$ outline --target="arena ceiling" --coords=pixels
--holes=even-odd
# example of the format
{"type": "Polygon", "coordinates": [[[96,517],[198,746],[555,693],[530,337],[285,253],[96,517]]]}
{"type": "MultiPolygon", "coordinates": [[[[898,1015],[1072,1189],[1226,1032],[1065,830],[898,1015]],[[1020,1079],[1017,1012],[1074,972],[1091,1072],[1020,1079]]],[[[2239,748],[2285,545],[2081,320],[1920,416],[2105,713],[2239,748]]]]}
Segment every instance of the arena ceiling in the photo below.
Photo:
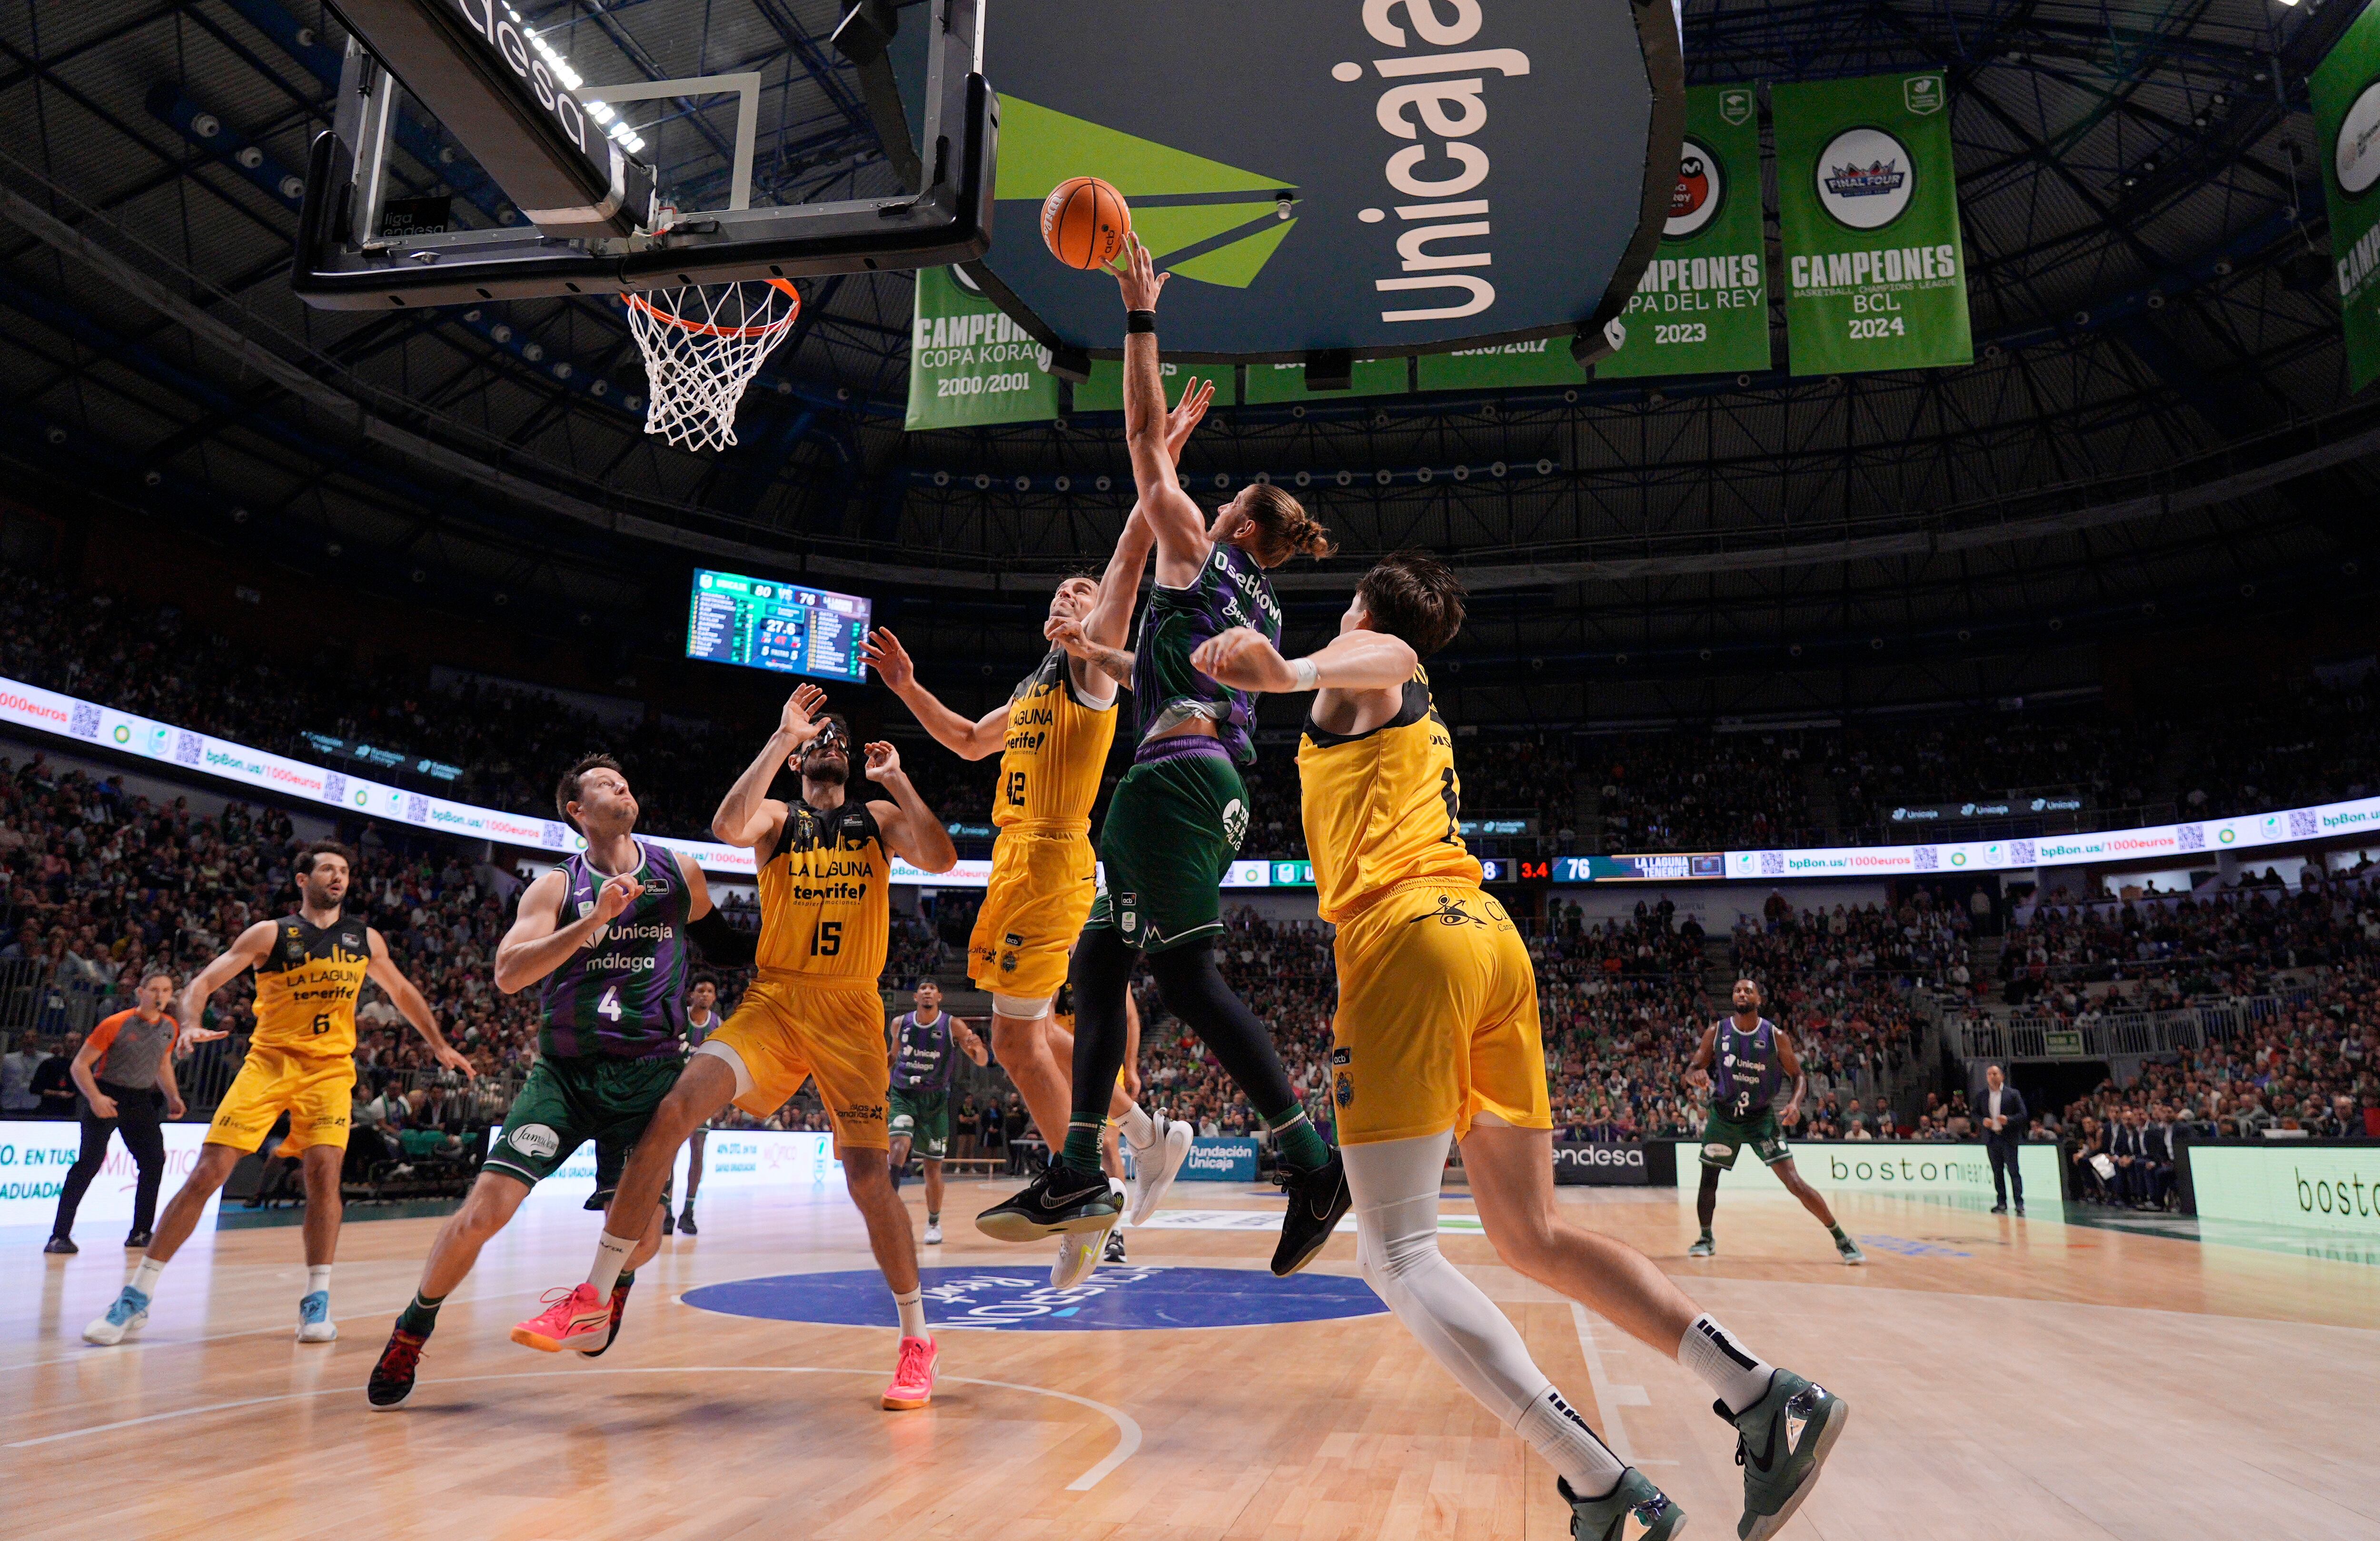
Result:
{"type": "MultiPolygon", "coordinates": [[[[2304,79],[2357,9],[2349,0],[2182,0],[2093,6],[2031,0],[1688,0],[1683,18],[1690,80],[1778,82],[1931,67],[1949,71],[1978,360],[1972,368],[1815,380],[1762,377],[1218,411],[1184,465],[1199,490],[1305,469],[1346,554],[1283,579],[1295,627],[1325,626],[1365,555],[1410,545],[1448,552],[1474,580],[1475,618],[1454,660],[1475,712],[1540,722],[1809,713],[2091,687],[2095,638],[2362,593],[2380,411],[2348,394],[2304,79]],[[1499,461],[1553,473],[1463,481],[1419,470],[1499,461]]],[[[1038,642],[1023,625],[1055,570],[1105,555],[1128,498],[1085,490],[1102,472],[1129,484],[1114,419],[909,436],[900,431],[912,281],[883,273],[806,284],[808,311],[771,365],[788,386],[747,402],[737,449],[711,457],[662,448],[618,402],[640,373],[617,305],[591,298],[389,315],[309,311],[288,291],[294,170],[330,115],[344,31],[313,0],[16,0],[0,18],[0,452],[45,493],[135,504],[359,584],[473,609],[503,594],[523,624],[568,631],[596,614],[646,616],[665,651],[687,564],[755,566],[889,596],[927,647],[1008,675],[1038,642]]],[[[868,196],[896,186],[851,73],[826,47],[835,0],[554,0],[518,7],[593,80],[759,70],[766,80],[756,201],[868,196]]],[[[404,135],[400,173],[414,188],[501,202],[429,123],[404,135]]],[[[698,110],[654,104],[662,168],[722,130],[698,110]]]]}

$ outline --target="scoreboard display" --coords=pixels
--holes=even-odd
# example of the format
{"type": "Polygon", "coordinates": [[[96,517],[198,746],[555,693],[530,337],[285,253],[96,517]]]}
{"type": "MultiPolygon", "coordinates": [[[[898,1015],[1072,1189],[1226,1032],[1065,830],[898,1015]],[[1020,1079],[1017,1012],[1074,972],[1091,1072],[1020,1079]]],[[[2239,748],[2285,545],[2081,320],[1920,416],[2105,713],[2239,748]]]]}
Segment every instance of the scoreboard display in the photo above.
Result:
{"type": "Polygon", "coordinates": [[[710,570],[695,572],[689,605],[686,657],[773,672],[857,683],[866,678],[860,646],[869,628],[871,607],[869,600],[776,580],[710,570]]]}

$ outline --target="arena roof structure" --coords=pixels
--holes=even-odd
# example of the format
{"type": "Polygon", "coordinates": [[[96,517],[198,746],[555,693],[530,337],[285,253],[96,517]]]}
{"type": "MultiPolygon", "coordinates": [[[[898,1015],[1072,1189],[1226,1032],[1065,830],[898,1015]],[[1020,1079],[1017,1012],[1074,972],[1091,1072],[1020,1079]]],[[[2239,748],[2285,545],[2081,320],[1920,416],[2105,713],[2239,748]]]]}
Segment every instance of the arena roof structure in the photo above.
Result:
{"type": "MultiPolygon", "coordinates": [[[[1441,673],[1475,721],[1536,724],[1840,712],[2092,688],[2098,646],[2173,626],[2300,613],[2365,592],[2380,411],[2347,389],[2305,79],[2356,10],[2343,0],[2122,3],[1688,0],[1682,15],[1689,81],[1778,83],[1937,67],[1949,80],[1977,358],[1967,368],[1823,378],[1767,374],[1219,408],[1184,461],[1200,493],[1296,476],[1345,549],[1330,565],[1282,575],[1293,628],[1321,629],[1368,555],[1415,545],[1448,554],[1475,590],[1474,621],[1441,673]]],[[[348,583],[473,609],[503,598],[520,623],[571,636],[602,614],[674,625],[686,565],[793,573],[902,599],[911,648],[1015,674],[1052,575],[1103,557],[1130,504],[1117,417],[921,434],[902,431],[913,278],[891,272],[805,281],[805,312],[747,399],[735,449],[683,454],[641,432],[642,378],[619,305],[595,296],[383,314],[310,311],[287,283],[308,145],[332,119],[345,36],[332,8],[305,0],[83,0],[18,6],[0,19],[0,445],[26,495],[133,505],[348,583]]],[[[895,192],[899,176],[855,70],[827,42],[842,14],[831,0],[559,0],[518,8],[588,79],[635,81],[756,71],[763,82],[752,198],[783,204],[895,192]]],[[[483,224],[518,217],[440,127],[416,115],[398,127],[398,179],[483,224]]],[[[716,152],[722,110],[700,102],[650,102],[635,117],[659,165],[716,152]]]]}

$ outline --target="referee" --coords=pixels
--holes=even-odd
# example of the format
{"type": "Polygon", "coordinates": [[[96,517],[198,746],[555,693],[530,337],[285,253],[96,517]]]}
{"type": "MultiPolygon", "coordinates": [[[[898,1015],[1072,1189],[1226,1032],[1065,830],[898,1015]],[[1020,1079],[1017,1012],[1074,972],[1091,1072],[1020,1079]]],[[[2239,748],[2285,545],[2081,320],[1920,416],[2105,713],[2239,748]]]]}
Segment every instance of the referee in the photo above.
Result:
{"type": "Polygon", "coordinates": [[[134,1008],[118,1013],[100,1023],[71,1062],[70,1075],[82,1095],[80,1150],[64,1182],[53,1233],[43,1249],[46,1254],[73,1254],[79,1250],[70,1234],[83,1193],[103,1166],[111,1134],[120,1133],[138,1167],[134,1220],[124,1245],[136,1249],[149,1245],[165,1162],[159,1110],[176,1120],[186,1111],[173,1073],[173,1053],[181,1031],[166,1011],[176,987],[172,975],[155,970],[143,978],[134,1008]]]}

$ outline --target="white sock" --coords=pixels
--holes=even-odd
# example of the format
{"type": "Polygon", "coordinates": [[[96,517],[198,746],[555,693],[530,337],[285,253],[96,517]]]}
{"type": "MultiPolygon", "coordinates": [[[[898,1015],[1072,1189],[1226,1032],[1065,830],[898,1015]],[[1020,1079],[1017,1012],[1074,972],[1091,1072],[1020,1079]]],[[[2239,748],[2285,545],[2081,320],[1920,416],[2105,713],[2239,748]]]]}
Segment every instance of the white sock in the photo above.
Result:
{"type": "Polygon", "coordinates": [[[588,1279],[600,1298],[608,1298],[638,1244],[636,1238],[615,1236],[607,1231],[600,1234],[596,1258],[588,1279]]]}
{"type": "Polygon", "coordinates": [[[307,1270],[307,1293],[322,1292],[327,1293],[332,1271],[332,1265],[309,1265],[307,1270]]]}
{"type": "Polygon", "coordinates": [[[1548,1385],[1524,1412],[1514,1430],[1526,1440],[1564,1477],[1575,1496],[1589,1499],[1604,1497],[1616,1488],[1626,1469],[1553,1386],[1548,1385]]]}
{"type": "Polygon", "coordinates": [[[1119,1122],[1124,1139],[1135,1152],[1150,1148],[1158,1140],[1160,1131],[1149,1114],[1136,1103],[1129,1104],[1119,1122]]]}
{"type": "Polygon", "coordinates": [[[1615,1486],[1625,1468],[1559,1394],[1531,1358],[1518,1331],[1493,1301],[1445,1259],[1438,1245],[1437,1215],[1450,1134],[1342,1147],[1358,1225],[1358,1259],[1366,1279],[1415,1339],[1478,1401],[1539,1450],[1582,1498],[1602,1497],[1615,1486]]]}
{"type": "Polygon", "coordinates": [[[148,1296],[153,1297],[165,1263],[144,1256],[135,1271],[130,1282],[130,1287],[148,1296]]]}
{"type": "Polygon", "coordinates": [[[900,1329],[903,1338],[930,1339],[922,1301],[922,1286],[905,1292],[896,1292],[893,1296],[899,1314],[900,1329]]]}
{"type": "Polygon", "coordinates": [[[1741,1413],[1767,1394],[1774,1368],[1744,1347],[1737,1338],[1706,1313],[1697,1317],[1682,1336],[1676,1354],[1680,1365],[1703,1378],[1731,1412],[1741,1413]]]}

